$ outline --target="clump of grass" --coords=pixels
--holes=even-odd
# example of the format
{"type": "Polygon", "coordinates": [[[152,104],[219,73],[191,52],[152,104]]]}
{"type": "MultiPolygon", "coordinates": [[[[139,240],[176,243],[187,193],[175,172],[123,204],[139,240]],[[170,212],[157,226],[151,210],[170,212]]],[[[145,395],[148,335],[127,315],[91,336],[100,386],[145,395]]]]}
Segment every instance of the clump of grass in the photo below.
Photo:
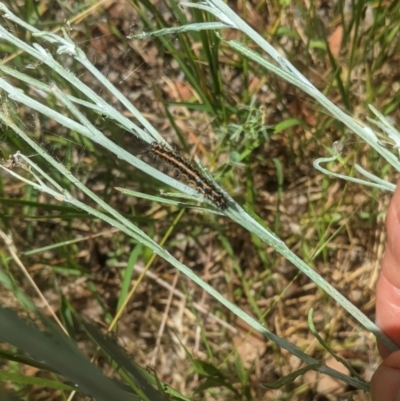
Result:
{"type": "MultiPolygon", "coordinates": [[[[162,172],[136,152],[131,153],[118,143],[118,136],[127,138],[138,137],[143,142],[164,141],[163,137],[143,114],[93,66],[84,53],[66,34],[64,38],[37,29],[2,8],[6,19],[22,27],[35,44],[20,40],[3,26],[2,39],[11,50],[23,50],[34,63],[42,62],[41,71],[54,77],[55,85],[35,79],[31,74],[2,66],[2,72],[19,84],[13,85],[1,78],[0,85],[12,102],[4,102],[1,117],[12,146],[22,152],[13,154],[17,164],[28,172],[8,171],[26,185],[23,214],[31,219],[23,228],[27,238],[36,244],[41,266],[52,266],[46,277],[54,287],[63,287],[73,275],[90,281],[86,288],[101,310],[101,317],[112,331],[119,323],[127,324],[122,315],[132,297],[143,295],[138,288],[157,255],[177,269],[193,282],[200,286],[218,312],[226,315],[221,305],[272,342],[271,349],[276,350],[271,360],[285,372],[277,346],[287,350],[309,367],[300,367],[277,384],[286,386],[288,394],[294,394],[290,383],[311,368],[339,379],[358,389],[368,389],[362,379],[341,374],[321,364],[327,342],[315,335],[318,346],[314,354],[304,352],[298,343],[292,344],[285,335],[276,335],[269,328],[271,312],[275,306],[288,310],[291,300],[287,294],[294,290],[295,313],[308,311],[317,298],[328,312],[314,313],[318,330],[327,331],[331,341],[328,347],[336,347],[335,339],[328,327],[338,308],[331,306],[328,294],[363,326],[391,347],[390,343],[358,309],[317,273],[323,264],[332,263],[332,247],[340,247],[344,229],[348,226],[346,211],[340,204],[346,194],[339,198],[339,204],[329,207],[326,200],[335,199],[331,178],[314,176],[320,184],[311,183],[304,195],[295,187],[302,181],[304,165],[310,165],[315,151],[309,148],[310,137],[321,142],[327,129],[342,133],[351,129],[398,170],[400,164],[389,148],[384,147],[371,127],[344,112],[320,92],[268,43],[221,1],[210,1],[203,4],[190,3],[182,10],[174,4],[167,4],[179,22],[178,28],[169,28],[163,14],[150,3],[133,4],[148,32],[135,38],[157,37],[158,49],[177,63],[195,95],[183,102],[169,102],[162,99],[165,111],[182,147],[189,149],[195,142],[210,169],[222,165],[216,175],[228,192],[229,207],[224,218],[211,202],[191,213],[175,213],[184,206],[193,207],[200,197],[192,188],[162,172]],[[104,295],[96,284],[97,272],[87,270],[87,264],[70,257],[88,249],[75,241],[78,230],[72,225],[77,219],[92,232],[96,229],[95,219],[117,228],[122,235],[106,230],[113,239],[97,243],[108,249],[107,262],[112,266],[128,255],[121,271],[113,271],[118,286],[104,295]],[[287,116],[294,104],[288,106],[270,72],[303,91],[330,114],[318,114],[318,126],[295,116],[266,129],[266,112],[255,97],[264,85],[274,89],[281,115],[287,116]],[[17,108],[27,108],[43,127],[55,120],[59,135],[51,137],[51,146],[66,163],[55,160],[17,116],[17,108]],[[186,135],[172,107],[185,110],[207,125],[211,121],[222,128],[209,133],[207,146],[203,146],[196,134],[186,135]],[[122,104],[133,119],[129,119],[65,67],[70,62],[77,71],[88,71],[122,104]],[[36,237],[37,229],[31,220],[40,219],[39,210],[61,235],[60,225],[68,228],[67,234],[50,247],[45,237],[36,237]],[[293,193],[299,208],[306,203],[311,205],[301,219],[295,210],[291,226],[284,221],[285,198],[293,193]],[[113,170],[120,174],[119,191],[134,198],[123,213],[117,211],[113,177],[106,172],[113,170]],[[184,194],[185,198],[154,195],[156,180],[184,194]],[[228,87],[224,72],[229,68],[241,70],[239,83],[228,87]],[[311,283],[299,277],[292,266],[273,256],[272,248],[311,279],[311,283]],[[202,266],[210,266],[211,286],[197,274],[202,266]],[[81,180],[65,168],[65,163],[72,166],[78,156],[81,180]],[[146,266],[135,285],[130,286],[140,259],[146,266]],[[276,62],[269,62],[249,44],[254,42],[276,62]],[[232,29],[238,42],[227,37],[214,29],[232,29]],[[54,265],[46,257],[47,252],[62,258],[54,265]],[[130,191],[123,187],[134,183],[140,190],[130,191]],[[316,187],[321,203],[312,203],[316,187]],[[85,168],[87,158],[99,167],[85,168]],[[212,270],[221,265],[225,273],[220,275],[212,270]],[[45,94],[45,102],[30,93],[45,94]],[[49,51],[50,47],[61,56],[55,59],[49,51]],[[255,92],[249,91],[249,82],[255,82],[255,92]],[[325,292],[315,291],[313,282],[325,292]],[[186,258],[193,252],[201,257],[186,258]],[[179,257],[172,256],[168,249],[174,250],[179,257]],[[74,142],[64,138],[69,132],[74,142]],[[40,157],[28,158],[32,151],[40,157]],[[116,127],[126,134],[112,132],[116,127]],[[262,180],[266,175],[271,183],[267,184],[262,180]],[[106,128],[102,132],[94,121],[106,128]],[[254,166],[262,172],[254,175],[254,166]],[[244,256],[238,256],[242,247],[244,256]],[[247,306],[241,309],[235,303],[247,306]]],[[[183,299],[189,302],[204,350],[210,364],[189,356],[188,346],[181,344],[188,356],[191,377],[204,378],[197,389],[215,397],[233,394],[239,398],[252,399],[255,390],[238,353],[220,367],[215,356],[215,346],[206,334],[218,334],[220,326],[204,323],[189,294],[192,290],[185,287],[183,299]]],[[[323,36],[315,38],[308,32],[307,57],[316,60],[326,57],[334,69],[325,87],[340,95],[338,102],[349,112],[352,108],[350,72],[358,65],[358,30],[350,27],[360,25],[362,14],[358,5],[345,32],[345,38],[351,39],[349,74],[344,77],[323,36]]],[[[271,41],[276,48],[295,49],[302,37],[298,31],[271,31],[271,41]],[[288,38],[290,45],[279,44],[282,38],[288,38]]],[[[60,290],[62,321],[70,334],[74,334],[74,305],[60,290]]],[[[396,132],[374,108],[371,122],[396,143],[396,132]]],[[[355,170],[372,182],[372,188],[391,191],[393,186],[356,165],[355,170]]],[[[287,333],[292,318],[297,331],[309,334],[308,326],[302,329],[298,316],[283,314],[280,320],[287,333]]],[[[325,162],[333,170],[335,161],[348,162],[335,151],[331,157],[317,159],[314,164],[318,169],[325,162]]],[[[166,305],[157,305],[167,317],[173,307],[171,295],[165,297],[166,305]]],[[[345,351],[356,345],[358,330],[343,347],[345,351]]],[[[344,178],[343,174],[321,170],[335,179],[344,178]]],[[[8,210],[10,215],[19,209],[15,199],[8,210]]],[[[2,219],[7,230],[11,229],[10,217],[2,219]]],[[[154,383],[162,386],[157,368],[154,383]]],[[[352,183],[365,184],[366,180],[351,178],[352,183]]],[[[374,32],[382,28],[377,17],[374,32]]],[[[151,298],[157,298],[157,289],[152,289],[151,298]]],[[[151,310],[156,300],[144,305],[151,310]]],[[[138,313],[135,318],[139,321],[144,317],[138,313]]],[[[381,43],[383,60],[386,51],[381,43]]],[[[304,17],[313,15],[302,10],[304,17]]]]}

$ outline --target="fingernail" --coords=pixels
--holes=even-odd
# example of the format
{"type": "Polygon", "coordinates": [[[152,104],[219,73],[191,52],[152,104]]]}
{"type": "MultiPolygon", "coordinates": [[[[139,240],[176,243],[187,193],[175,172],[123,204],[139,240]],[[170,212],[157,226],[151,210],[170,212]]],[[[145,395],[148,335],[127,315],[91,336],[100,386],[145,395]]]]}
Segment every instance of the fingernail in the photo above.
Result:
{"type": "Polygon", "coordinates": [[[395,369],[399,369],[400,371],[400,351],[396,351],[392,353],[383,361],[383,363],[384,365],[390,368],[395,369]]]}

